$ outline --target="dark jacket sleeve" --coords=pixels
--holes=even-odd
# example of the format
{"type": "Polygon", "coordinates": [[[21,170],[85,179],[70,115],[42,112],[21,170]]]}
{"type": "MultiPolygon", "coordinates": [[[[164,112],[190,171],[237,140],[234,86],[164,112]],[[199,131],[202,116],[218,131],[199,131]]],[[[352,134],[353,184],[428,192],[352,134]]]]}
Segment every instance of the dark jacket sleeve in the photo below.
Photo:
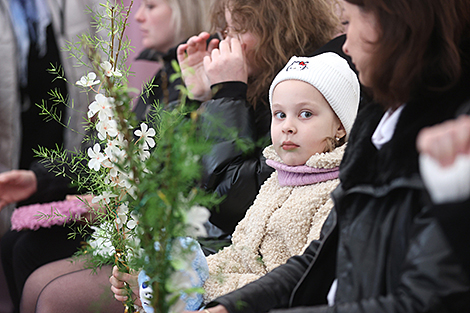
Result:
{"type": "MultiPolygon", "coordinates": [[[[362,299],[356,302],[338,303],[331,307],[327,305],[289,308],[271,311],[278,313],[284,312],[295,313],[373,313],[400,312],[467,312],[470,306],[470,289],[468,273],[465,268],[466,263],[455,252],[455,248],[450,245],[447,237],[434,213],[433,208],[415,219],[410,245],[400,273],[400,283],[394,288],[395,292],[372,298],[362,299]]],[[[451,215],[450,219],[455,221],[457,214],[463,214],[460,210],[452,212],[447,211],[446,216],[451,215]]],[[[468,244],[469,234],[468,227],[461,239],[468,244]]],[[[464,250],[468,250],[467,244],[464,250]]],[[[467,213],[467,222],[469,213],[467,213]]]]}
{"type": "Polygon", "coordinates": [[[47,160],[40,161],[42,162],[35,161],[30,165],[30,170],[34,172],[37,180],[37,191],[29,198],[19,204],[19,205],[23,205],[37,203],[46,203],[48,202],[64,200],[66,195],[71,194],[77,194],[78,192],[77,188],[71,186],[70,169],[68,165],[64,165],[64,172],[68,175],[58,175],[46,166],[47,160]]]}
{"type": "Polygon", "coordinates": [[[244,216],[246,211],[252,204],[262,184],[274,170],[265,164],[265,160],[262,154],[263,147],[256,147],[255,143],[260,136],[256,126],[253,107],[246,100],[246,84],[238,82],[233,82],[213,87],[218,89],[213,99],[202,104],[200,108],[202,113],[201,126],[204,136],[214,143],[211,153],[202,159],[204,170],[202,183],[207,190],[214,191],[219,195],[224,197],[223,202],[217,207],[212,210],[210,221],[226,233],[232,233],[236,225],[244,216]],[[243,151],[237,142],[247,143],[251,148],[247,151],[243,151]]]}

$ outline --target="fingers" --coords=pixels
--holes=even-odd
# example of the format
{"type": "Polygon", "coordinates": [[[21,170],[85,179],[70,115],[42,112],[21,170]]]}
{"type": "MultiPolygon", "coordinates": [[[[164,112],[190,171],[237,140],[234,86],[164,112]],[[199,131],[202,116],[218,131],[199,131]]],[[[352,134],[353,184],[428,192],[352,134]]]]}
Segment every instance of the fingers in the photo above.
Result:
{"type": "Polygon", "coordinates": [[[0,174],[0,183],[8,183],[17,180],[20,174],[18,173],[21,173],[17,170],[11,170],[13,171],[8,171],[0,174]]]}
{"type": "Polygon", "coordinates": [[[111,290],[114,294],[114,296],[117,300],[122,301],[126,301],[128,298],[127,294],[127,290],[125,288],[125,282],[123,279],[123,277],[125,273],[120,272],[117,266],[113,267],[112,275],[109,279],[109,281],[111,285],[111,290]]]}
{"type": "Polygon", "coordinates": [[[189,44],[182,44],[178,46],[177,51],[177,59],[180,64],[183,63],[186,57],[186,52],[188,45],[189,44]]]}
{"type": "Polygon", "coordinates": [[[212,58],[208,56],[205,56],[203,60],[203,65],[206,70],[208,69],[212,61],[212,58]]]}
{"type": "Polygon", "coordinates": [[[221,41],[217,39],[213,38],[215,39],[213,39],[209,42],[207,50],[209,51],[207,52],[213,52],[211,51],[218,48],[221,41]]]}
{"type": "Polygon", "coordinates": [[[241,42],[236,38],[232,38],[230,43],[232,52],[237,55],[244,55],[244,50],[243,50],[241,42]]]}
{"type": "Polygon", "coordinates": [[[470,116],[462,116],[455,120],[448,121],[444,123],[423,129],[419,134],[417,138],[417,147],[420,152],[429,155],[438,161],[443,166],[447,166],[452,164],[458,154],[470,154],[470,116]]]}
{"type": "Polygon", "coordinates": [[[466,154],[470,154],[470,116],[464,115],[458,118],[456,122],[456,133],[455,140],[457,147],[457,152],[460,153],[466,154]]]}

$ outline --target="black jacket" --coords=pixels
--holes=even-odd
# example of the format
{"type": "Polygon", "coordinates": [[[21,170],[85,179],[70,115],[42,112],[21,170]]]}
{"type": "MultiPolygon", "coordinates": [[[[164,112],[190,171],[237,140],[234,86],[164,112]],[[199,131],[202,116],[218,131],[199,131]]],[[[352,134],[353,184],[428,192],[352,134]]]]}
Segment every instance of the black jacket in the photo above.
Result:
{"type": "Polygon", "coordinates": [[[340,312],[470,312],[470,267],[468,253],[470,234],[468,223],[470,219],[470,199],[462,203],[450,203],[444,206],[432,206],[419,174],[418,155],[415,147],[417,134],[423,127],[435,124],[454,117],[459,108],[470,99],[470,72],[468,65],[458,86],[445,93],[424,93],[409,101],[400,116],[392,139],[378,151],[371,142],[371,137],[384,112],[379,105],[369,105],[360,112],[353,127],[347,149],[340,168],[340,185],[333,193],[335,207],[323,227],[320,240],[312,242],[304,254],[293,258],[261,279],[215,301],[210,306],[220,303],[231,312],[265,312],[276,309],[292,312],[340,312]],[[326,306],[326,296],[335,277],[339,280],[334,307],[326,306]]]}
{"type": "Polygon", "coordinates": [[[257,104],[256,109],[246,101],[247,84],[239,82],[230,82],[214,86],[218,91],[211,100],[203,103],[199,110],[203,112],[200,125],[204,135],[215,143],[210,154],[203,159],[204,170],[203,177],[203,184],[206,189],[214,191],[225,198],[223,202],[211,212],[210,222],[218,227],[228,234],[232,233],[238,223],[252,204],[262,184],[274,170],[266,164],[261,150],[270,142],[270,126],[271,116],[269,107],[262,103],[257,104]],[[252,145],[250,151],[243,151],[231,136],[236,134],[238,138],[252,145]]]}
{"type": "Polygon", "coordinates": [[[156,87],[151,88],[150,92],[146,92],[145,87],[142,94],[134,108],[134,112],[138,120],[146,120],[149,111],[154,104],[167,105],[173,103],[179,99],[180,92],[175,87],[182,84],[181,78],[177,78],[174,82],[170,82],[171,75],[175,74],[175,70],[173,67],[172,62],[177,60],[176,55],[176,51],[177,47],[174,47],[164,54],[151,49],[146,49],[140,53],[136,60],[145,60],[159,62],[163,65],[161,67],[154,76],[153,81],[153,85],[156,87]]]}

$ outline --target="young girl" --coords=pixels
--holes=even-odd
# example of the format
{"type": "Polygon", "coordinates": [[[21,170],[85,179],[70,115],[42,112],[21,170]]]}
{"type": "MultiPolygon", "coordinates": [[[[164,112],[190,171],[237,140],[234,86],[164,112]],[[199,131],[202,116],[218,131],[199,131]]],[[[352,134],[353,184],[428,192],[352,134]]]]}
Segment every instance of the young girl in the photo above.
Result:
{"type": "Polygon", "coordinates": [[[344,151],[346,140],[357,113],[360,93],[359,83],[355,74],[344,59],[333,53],[325,53],[314,57],[292,57],[283,70],[275,78],[270,88],[269,94],[272,116],[271,131],[272,145],[263,150],[267,164],[276,170],[262,186],[253,205],[236,228],[232,238],[232,245],[207,258],[210,278],[205,282],[206,300],[210,300],[242,286],[264,275],[285,262],[291,257],[302,253],[310,242],[319,237],[320,230],[333,205],[330,194],[339,183],[338,177],[339,167],[344,151]]]}
{"type": "MultiPolygon", "coordinates": [[[[276,170],[261,187],[260,192],[244,218],[237,226],[232,238],[232,245],[207,258],[209,269],[209,277],[204,286],[206,300],[210,300],[242,286],[264,275],[278,266],[286,262],[289,257],[302,253],[310,241],[319,237],[320,230],[333,205],[329,195],[338,184],[338,168],[343,155],[346,140],[357,113],[360,92],[359,83],[355,74],[344,59],[333,53],[325,53],[314,57],[293,57],[273,81],[269,92],[272,115],[271,136],[273,144],[264,150],[267,164],[276,170]]],[[[117,299],[124,300],[123,280],[128,281],[130,276],[115,269],[111,278],[112,289],[117,299]]]]}
{"type": "MultiPolygon", "coordinates": [[[[375,103],[368,104],[357,116],[341,166],[340,184],[331,195],[335,204],[322,229],[320,240],[313,241],[301,256],[296,256],[255,282],[209,303],[206,313],[253,313],[257,312],[310,313],[330,312],[343,313],[426,312],[470,312],[470,275],[469,241],[470,199],[448,199],[439,205],[431,203],[419,166],[419,156],[416,144],[418,134],[425,128],[453,119],[461,113],[469,114],[470,87],[470,2],[466,0],[345,0],[343,16],[348,23],[344,52],[350,56],[358,71],[361,84],[371,91],[375,103]]],[[[451,154],[456,139],[465,141],[466,136],[445,134],[434,146],[451,154]]],[[[421,151],[427,153],[429,148],[422,137],[418,141],[421,151]]],[[[454,124],[455,130],[465,132],[468,128],[454,124]]]]}

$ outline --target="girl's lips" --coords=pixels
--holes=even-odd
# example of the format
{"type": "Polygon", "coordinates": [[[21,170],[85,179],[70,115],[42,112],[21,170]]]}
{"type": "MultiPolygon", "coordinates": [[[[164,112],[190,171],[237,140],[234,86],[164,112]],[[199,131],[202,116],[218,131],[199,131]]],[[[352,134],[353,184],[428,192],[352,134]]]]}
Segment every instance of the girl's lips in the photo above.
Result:
{"type": "Polygon", "coordinates": [[[283,142],[281,146],[283,150],[291,150],[295,149],[299,147],[297,144],[290,142],[283,142]]]}

